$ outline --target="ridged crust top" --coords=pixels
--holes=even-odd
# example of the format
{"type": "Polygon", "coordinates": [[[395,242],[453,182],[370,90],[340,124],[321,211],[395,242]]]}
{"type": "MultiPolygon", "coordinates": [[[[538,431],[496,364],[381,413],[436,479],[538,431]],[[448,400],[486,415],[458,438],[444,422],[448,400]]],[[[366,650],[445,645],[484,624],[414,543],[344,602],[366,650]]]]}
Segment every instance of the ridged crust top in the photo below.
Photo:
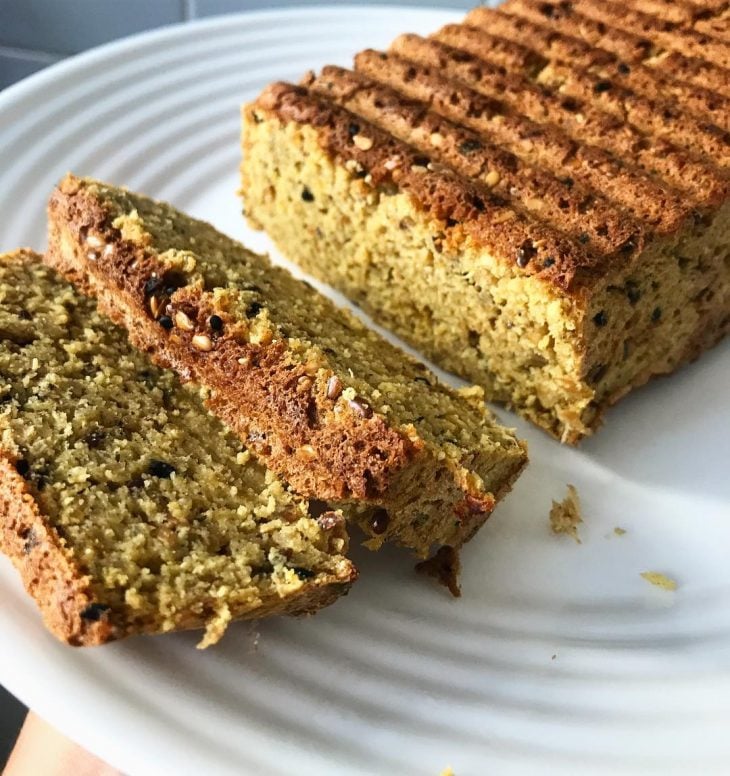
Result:
{"type": "Polygon", "coordinates": [[[366,49],[356,56],[353,70],[329,66],[296,86],[280,83],[267,87],[252,107],[278,116],[281,120],[314,125],[326,150],[368,183],[409,192],[419,206],[441,222],[446,240],[470,239],[483,245],[520,274],[535,275],[573,294],[591,286],[597,277],[631,262],[654,237],[672,240],[682,232],[700,228],[727,199],[730,168],[730,45],[722,37],[728,23],[724,5],[641,0],[631,3],[597,0],[556,1],[510,0],[497,9],[476,8],[458,25],[448,25],[428,38],[402,34],[386,53],[366,49]]]}

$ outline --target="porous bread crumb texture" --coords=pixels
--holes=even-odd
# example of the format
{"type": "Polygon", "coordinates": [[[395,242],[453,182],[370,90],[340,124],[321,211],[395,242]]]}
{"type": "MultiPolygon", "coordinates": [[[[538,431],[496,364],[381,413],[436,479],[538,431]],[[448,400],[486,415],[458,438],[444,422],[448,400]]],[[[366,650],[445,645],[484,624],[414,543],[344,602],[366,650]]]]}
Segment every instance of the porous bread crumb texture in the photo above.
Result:
{"type": "Polygon", "coordinates": [[[249,223],[267,231],[285,255],[338,289],[439,364],[484,386],[489,397],[509,405],[565,442],[574,443],[597,428],[607,407],[654,376],[669,373],[720,340],[730,328],[730,204],[727,197],[730,162],[730,96],[724,52],[730,48],[695,26],[720,20],[713,11],[672,21],[619,3],[510,1],[496,9],[478,7],[459,25],[449,25],[428,37],[402,35],[384,52],[368,50],[356,56],[353,70],[330,66],[298,85],[274,84],[244,110],[242,188],[249,223]]]}
{"type": "Polygon", "coordinates": [[[658,587],[663,590],[670,592],[676,591],[678,586],[675,580],[660,572],[652,571],[647,571],[640,574],[641,577],[654,586],[658,587]]]}
{"type": "Polygon", "coordinates": [[[205,388],[209,406],[240,434],[253,451],[300,492],[318,499],[334,500],[356,514],[374,549],[388,539],[401,543],[423,557],[440,545],[459,546],[476,532],[527,460],[524,447],[487,412],[479,389],[455,391],[441,384],[431,372],[299,280],[205,224],[181,214],[168,205],[97,182],[68,177],[50,200],[50,263],[100,298],[103,308],[128,328],[133,341],[163,364],[170,365],[205,388]]]}
{"type": "Polygon", "coordinates": [[[573,538],[577,543],[581,543],[578,533],[578,527],[583,521],[579,497],[576,488],[570,484],[567,487],[567,495],[562,501],[558,502],[553,500],[549,518],[551,532],[557,535],[565,534],[573,538]]]}
{"type": "Polygon", "coordinates": [[[204,409],[197,394],[181,385],[172,371],[159,369],[129,345],[124,331],[100,316],[92,304],[32,255],[26,252],[0,256],[0,539],[3,551],[13,559],[55,635],[76,646],[99,643],[132,634],[206,627],[202,647],[215,642],[233,618],[315,610],[345,592],[357,574],[344,555],[348,544],[341,517],[330,511],[324,524],[309,513],[307,502],[291,494],[279,479],[252,458],[236,437],[204,409]]]}

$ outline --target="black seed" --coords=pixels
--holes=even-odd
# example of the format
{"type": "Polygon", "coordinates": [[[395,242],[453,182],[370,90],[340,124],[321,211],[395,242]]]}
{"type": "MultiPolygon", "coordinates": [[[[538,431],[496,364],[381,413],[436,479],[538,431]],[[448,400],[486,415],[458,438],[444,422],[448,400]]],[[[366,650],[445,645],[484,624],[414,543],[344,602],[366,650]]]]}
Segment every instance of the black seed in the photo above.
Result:
{"type": "Polygon", "coordinates": [[[357,179],[362,179],[366,177],[368,173],[367,170],[363,169],[356,172],[354,177],[357,179]]]}
{"type": "Polygon", "coordinates": [[[555,265],[555,259],[551,257],[547,257],[544,261],[543,264],[543,268],[547,269],[555,265]]]}
{"type": "Polygon", "coordinates": [[[600,381],[605,375],[608,369],[607,365],[603,364],[599,364],[592,368],[588,374],[587,378],[588,382],[594,384],[600,381]]]}
{"type": "Polygon", "coordinates": [[[27,478],[30,472],[30,466],[29,462],[23,459],[16,460],[15,466],[16,470],[23,478],[27,478]]]}
{"type": "Polygon", "coordinates": [[[600,311],[594,315],[593,320],[594,324],[599,327],[603,327],[607,325],[608,319],[604,311],[600,311]]]}
{"type": "Polygon", "coordinates": [[[452,218],[447,218],[446,220],[446,224],[447,228],[451,228],[457,225],[458,221],[452,218]]]}
{"type": "Polygon", "coordinates": [[[316,572],[300,567],[292,567],[292,569],[300,580],[305,581],[314,577],[316,572]]]}
{"type": "Polygon", "coordinates": [[[93,430],[87,434],[84,440],[88,447],[92,449],[97,449],[101,445],[104,440],[106,436],[105,432],[98,428],[93,430]]]}
{"type": "Polygon", "coordinates": [[[626,255],[632,253],[635,249],[636,246],[633,240],[629,239],[619,248],[620,252],[626,255]]]}
{"type": "Polygon", "coordinates": [[[93,603],[84,608],[81,613],[81,618],[90,621],[95,622],[101,620],[105,612],[111,608],[108,605],[93,603]]]}
{"type": "Polygon", "coordinates": [[[430,162],[429,157],[425,156],[418,155],[413,158],[413,165],[420,166],[427,166],[430,162]]]}
{"type": "Polygon", "coordinates": [[[155,459],[152,459],[148,466],[148,473],[153,476],[163,479],[168,479],[176,470],[174,466],[166,462],[155,459]]]}
{"type": "Polygon", "coordinates": [[[626,294],[631,305],[637,304],[641,297],[641,293],[639,289],[638,284],[634,281],[630,280],[625,283],[626,294]]]}
{"type": "Polygon", "coordinates": [[[475,197],[471,200],[476,210],[480,212],[484,212],[486,208],[483,200],[479,197],[475,197]]]}
{"type": "Polygon", "coordinates": [[[24,540],[23,549],[23,553],[27,555],[37,546],[41,543],[40,542],[33,528],[31,527],[21,534],[21,538],[24,540]]]}
{"type": "Polygon", "coordinates": [[[163,315],[158,319],[158,323],[165,329],[169,331],[173,328],[174,325],[173,320],[169,315],[163,315]]]}
{"type": "Polygon", "coordinates": [[[223,331],[224,325],[223,321],[221,317],[217,315],[211,315],[208,322],[212,331],[219,333],[223,331]]]}
{"type": "Polygon", "coordinates": [[[590,236],[589,234],[585,232],[581,232],[578,236],[578,241],[582,244],[587,244],[590,240],[590,236]]]}
{"type": "Polygon", "coordinates": [[[594,86],[594,91],[599,94],[604,93],[610,90],[612,85],[608,80],[602,80],[597,82],[594,86]]]}
{"type": "Polygon", "coordinates": [[[258,302],[253,302],[248,305],[246,312],[246,316],[249,318],[253,318],[257,316],[259,312],[263,309],[263,305],[258,302]]]}
{"type": "Polygon", "coordinates": [[[565,177],[567,178],[562,179],[563,184],[568,188],[572,188],[574,184],[574,180],[570,177],[565,177]]]}
{"type": "Polygon", "coordinates": [[[147,299],[159,293],[164,288],[164,282],[162,278],[158,277],[151,277],[146,282],[144,286],[144,294],[147,299]]]}
{"type": "Polygon", "coordinates": [[[315,198],[309,188],[305,186],[301,193],[301,199],[306,202],[313,202],[315,198]]]}
{"type": "Polygon", "coordinates": [[[360,125],[354,122],[351,122],[348,127],[348,133],[350,137],[357,135],[360,131],[360,125]]]}
{"type": "Polygon", "coordinates": [[[656,307],[652,312],[651,318],[652,322],[657,322],[661,319],[662,313],[662,311],[660,307],[656,307]]]}
{"type": "Polygon", "coordinates": [[[374,534],[381,535],[386,531],[389,524],[389,516],[386,510],[381,508],[376,510],[372,516],[371,521],[371,529],[374,534]]]}
{"type": "Polygon", "coordinates": [[[464,140],[460,145],[459,148],[460,153],[464,155],[468,155],[477,151],[481,150],[483,147],[482,143],[478,140],[474,139],[464,140]]]}
{"type": "Polygon", "coordinates": [[[516,262],[519,267],[524,268],[528,265],[531,259],[535,256],[537,251],[530,240],[526,240],[520,247],[517,252],[516,262]]]}
{"type": "Polygon", "coordinates": [[[622,62],[618,64],[618,72],[623,75],[626,75],[630,73],[630,67],[626,64],[622,62]]]}

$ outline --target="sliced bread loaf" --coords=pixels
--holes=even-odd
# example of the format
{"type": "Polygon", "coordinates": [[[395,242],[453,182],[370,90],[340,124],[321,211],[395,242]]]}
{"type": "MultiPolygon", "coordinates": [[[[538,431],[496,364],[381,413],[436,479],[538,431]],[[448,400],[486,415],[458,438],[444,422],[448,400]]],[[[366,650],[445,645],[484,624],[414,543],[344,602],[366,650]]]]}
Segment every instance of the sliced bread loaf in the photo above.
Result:
{"type": "Polygon", "coordinates": [[[52,633],[72,645],[94,645],[133,634],[206,627],[203,646],[217,641],[231,619],[316,611],[347,591],[357,572],[344,555],[348,543],[340,515],[332,511],[313,517],[306,501],[292,495],[279,479],[250,457],[237,438],[204,409],[197,394],[181,385],[172,371],[161,370],[129,345],[124,331],[98,315],[93,304],[27,251],[0,257],[0,549],[13,560],[52,633]]]}
{"type": "Polygon", "coordinates": [[[361,513],[361,522],[374,548],[390,538],[424,556],[439,545],[458,547],[475,533],[527,461],[524,446],[487,411],[479,390],[455,391],[442,384],[427,369],[300,280],[207,225],[183,214],[166,204],[103,183],[67,176],[49,202],[49,262],[99,299],[104,310],[128,328],[132,341],[164,365],[172,365],[184,378],[195,380],[209,391],[208,405],[234,429],[263,461],[306,496],[340,502],[361,513]]]}

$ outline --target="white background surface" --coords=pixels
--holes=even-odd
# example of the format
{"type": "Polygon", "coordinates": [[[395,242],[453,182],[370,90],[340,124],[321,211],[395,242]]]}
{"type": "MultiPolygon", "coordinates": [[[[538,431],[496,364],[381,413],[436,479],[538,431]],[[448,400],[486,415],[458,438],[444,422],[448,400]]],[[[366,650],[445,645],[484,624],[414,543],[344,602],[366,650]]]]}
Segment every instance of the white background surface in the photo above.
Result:
{"type": "MultiPolygon", "coordinates": [[[[354,551],[363,575],[349,597],[310,620],[235,625],[220,646],[199,654],[194,634],[138,639],[85,652],[64,647],[47,635],[8,562],[0,562],[0,681],[67,734],[130,774],[189,773],[436,774],[449,763],[458,775],[490,773],[727,773],[730,761],[730,563],[728,344],[691,366],[634,394],[610,414],[606,428],[579,450],[567,449],[502,411],[530,443],[532,463],[512,494],[464,552],[463,598],[456,600],[414,575],[403,553],[354,551]],[[550,499],[563,497],[567,481],[576,484],[583,501],[582,545],[548,534],[550,499]],[[680,583],[674,595],[653,588],[638,575],[645,570],[663,571],[680,583]]],[[[68,61],[0,94],[0,248],[44,245],[44,204],[54,182],[67,170],[101,177],[169,200],[259,248],[269,248],[264,235],[248,232],[240,216],[237,188],[239,105],[272,79],[298,79],[305,70],[329,62],[344,63],[362,46],[385,46],[397,30],[428,32],[454,18],[446,12],[382,9],[316,9],[224,18],[149,35],[68,61]]]]}

